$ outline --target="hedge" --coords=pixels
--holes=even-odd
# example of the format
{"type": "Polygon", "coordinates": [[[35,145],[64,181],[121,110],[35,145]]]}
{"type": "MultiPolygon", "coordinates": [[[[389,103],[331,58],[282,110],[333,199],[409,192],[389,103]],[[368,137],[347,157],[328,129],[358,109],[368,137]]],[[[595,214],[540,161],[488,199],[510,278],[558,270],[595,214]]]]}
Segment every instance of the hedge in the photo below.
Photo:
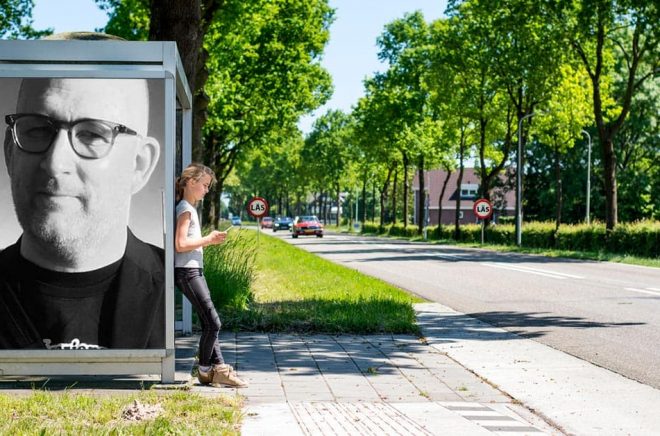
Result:
{"type": "MultiPolygon", "coordinates": [[[[564,223],[556,232],[554,222],[531,222],[523,223],[522,236],[522,245],[529,248],[556,249],[597,252],[601,251],[650,258],[660,258],[660,221],[640,221],[642,222],[618,224],[613,231],[607,232],[603,223],[569,225],[564,223]]],[[[515,244],[515,225],[511,224],[488,225],[484,235],[485,242],[493,244],[510,245],[515,244]]],[[[411,225],[404,228],[402,224],[381,226],[373,224],[363,224],[362,232],[368,234],[382,234],[401,237],[414,237],[418,235],[417,226],[411,225]]],[[[477,243],[481,242],[481,226],[477,224],[467,224],[460,227],[459,242],[477,243]]],[[[427,238],[433,240],[454,240],[454,226],[432,226],[427,229],[427,238]]]]}

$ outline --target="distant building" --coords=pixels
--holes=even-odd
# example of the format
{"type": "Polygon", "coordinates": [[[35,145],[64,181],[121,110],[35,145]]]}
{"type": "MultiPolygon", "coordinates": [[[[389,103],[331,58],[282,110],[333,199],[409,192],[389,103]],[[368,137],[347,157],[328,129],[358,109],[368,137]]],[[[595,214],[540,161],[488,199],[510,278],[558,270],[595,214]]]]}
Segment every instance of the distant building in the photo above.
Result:
{"type": "MultiPolygon", "coordinates": [[[[460,195],[460,215],[459,223],[465,224],[478,222],[473,210],[473,205],[477,197],[480,182],[477,171],[473,168],[464,168],[462,182],[460,188],[457,186],[458,170],[451,173],[443,198],[441,223],[447,225],[454,224],[455,218],[456,202],[460,195]]],[[[443,170],[431,170],[425,172],[425,188],[429,195],[429,225],[437,225],[439,221],[439,197],[447,172],[443,170]]],[[[515,191],[498,187],[491,190],[491,201],[494,207],[493,220],[497,221],[502,216],[515,216],[515,191]]],[[[415,206],[413,210],[415,215],[417,212],[417,206],[419,186],[417,173],[415,173],[413,184],[415,206]]],[[[502,173],[499,178],[502,186],[506,185],[506,176],[502,173]]],[[[413,222],[417,222],[416,215],[413,222]]]]}

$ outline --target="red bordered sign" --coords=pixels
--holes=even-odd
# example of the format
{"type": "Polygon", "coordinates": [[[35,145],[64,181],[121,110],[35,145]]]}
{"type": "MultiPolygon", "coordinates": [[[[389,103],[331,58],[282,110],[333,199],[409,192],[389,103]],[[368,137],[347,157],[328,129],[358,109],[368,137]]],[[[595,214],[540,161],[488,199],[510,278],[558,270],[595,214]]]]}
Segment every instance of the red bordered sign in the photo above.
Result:
{"type": "Polygon", "coordinates": [[[484,220],[490,218],[493,213],[493,208],[491,203],[487,199],[483,198],[475,201],[473,206],[473,210],[477,218],[484,220]]]}
{"type": "Polygon", "coordinates": [[[258,197],[254,197],[247,203],[247,212],[252,216],[256,218],[260,218],[268,214],[269,207],[267,202],[264,198],[258,197]]]}

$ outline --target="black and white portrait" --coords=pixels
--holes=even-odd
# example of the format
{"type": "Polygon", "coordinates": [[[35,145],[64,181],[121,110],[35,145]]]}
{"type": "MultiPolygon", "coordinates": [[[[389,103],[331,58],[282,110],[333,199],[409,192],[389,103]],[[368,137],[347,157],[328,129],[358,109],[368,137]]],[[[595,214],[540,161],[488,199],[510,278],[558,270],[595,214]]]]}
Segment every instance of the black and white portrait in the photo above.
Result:
{"type": "Polygon", "coordinates": [[[163,194],[165,187],[164,152],[164,85],[161,79],[33,78],[0,78],[0,121],[5,126],[0,131],[3,152],[0,161],[0,268],[0,349],[57,349],[102,348],[125,349],[165,348],[165,273],[163,244],[163,194]]]}

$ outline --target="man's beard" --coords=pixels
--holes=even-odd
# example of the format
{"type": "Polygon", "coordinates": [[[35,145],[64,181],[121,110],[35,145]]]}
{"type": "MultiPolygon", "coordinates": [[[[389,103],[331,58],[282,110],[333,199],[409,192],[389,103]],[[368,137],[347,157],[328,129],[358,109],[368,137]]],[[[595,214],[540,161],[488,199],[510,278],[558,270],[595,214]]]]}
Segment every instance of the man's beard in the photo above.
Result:
{"type": "Polygon", "coordinates": [[[16,203],[16,213],[20,223],[25,232],[29,232],[40,244],[48,254],[58,257],[54,260],[69,264],[74,263],[82,257],[94,256],[95,252],[104,248],[98,245],[107,233],[107,220],[97,219],[85,213],[82,207],[77,211],[57,211],[53,212],[41,211],[35,213],[34,209],[26,208],[24,204],[16,203]]]}

